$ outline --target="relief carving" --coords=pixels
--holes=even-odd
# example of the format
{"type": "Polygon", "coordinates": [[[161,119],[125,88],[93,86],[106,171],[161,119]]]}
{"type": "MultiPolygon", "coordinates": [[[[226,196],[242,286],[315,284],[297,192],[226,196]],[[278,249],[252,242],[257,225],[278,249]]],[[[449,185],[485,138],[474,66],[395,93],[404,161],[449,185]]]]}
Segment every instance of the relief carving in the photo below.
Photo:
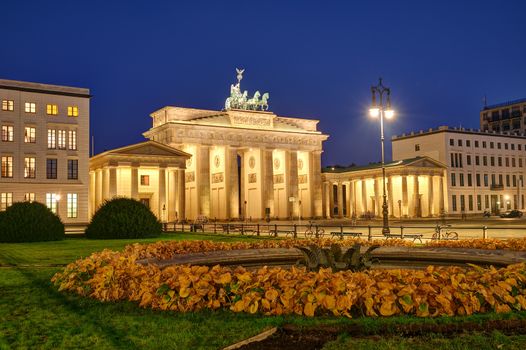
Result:
{"type": "Polygon", "coordinates": [[[298,182],[299,184],[303,184],[308,183],[308,178],[306,174],[302,175],[299,175],[298,178],[298,182]]]}
{"type": "Polygon", "coordinates": [[[256,173],[251,173],[249,174],[248,175],[248,183],[255,183],[257,182],[257,178],[256,173]]]}
{"type": "Polygon", "coordinates": [[[188,183],[195,182],[195,172],[191,171],[192,172],[186,172],[185,175],[185,182],[188,183]]]}
{"type": "Polygon", "coordinates": [[[275,174],[277,175],[273,175],[273,183],[275,184],[279,184],[284,183],[284,178],[283,174],[275,174]]]}
{"type": "Polygon", "coordinates": [[[222,172],[220,173],[216,173],[212,174],[212,183],[222,183],[224,180],[224,173],[222,172]]]}

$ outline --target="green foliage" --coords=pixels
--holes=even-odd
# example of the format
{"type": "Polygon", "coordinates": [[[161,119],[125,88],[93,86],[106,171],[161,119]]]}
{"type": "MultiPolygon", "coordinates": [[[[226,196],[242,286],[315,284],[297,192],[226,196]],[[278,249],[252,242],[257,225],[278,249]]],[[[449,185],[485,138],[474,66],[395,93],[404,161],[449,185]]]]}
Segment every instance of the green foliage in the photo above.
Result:
{"type": "Polygon", "coordinates": [[[135,238],[156,237],[160,235],[162,230],[162,225],[148,207],[136,200],[127,198],[114,198],[104,203],[98,210],[93,217],[85,232],[87,238],[96,239],[120,239],[135,238]]]}
{"type": "Polygon", "coordinates": [[[51,241],[61,240],[65,238],[64,226],[59,217],[43,204],[36,202],[16,202],[4,212],[0,213],[0,242],[28,242],[51,241]]]}

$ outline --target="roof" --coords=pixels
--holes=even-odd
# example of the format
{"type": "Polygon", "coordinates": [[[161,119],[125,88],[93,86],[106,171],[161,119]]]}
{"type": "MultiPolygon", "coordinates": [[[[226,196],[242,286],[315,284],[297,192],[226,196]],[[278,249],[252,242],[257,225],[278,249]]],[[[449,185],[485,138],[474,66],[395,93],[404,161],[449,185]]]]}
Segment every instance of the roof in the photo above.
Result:
{"type": "Polygon", "coordinates": [[[526,139],[526,133],[521,133],[509,131],[504,132],[488,131],[483,131],[479,129],[475,129],[459,127],[440,126],[436,128],[431,128],[427,130],[413,131],[409,133],[404,133],[400,135],[393,135],[391,138],[392,142],[404,139],[419,137],[428,135],[432,134],[443,133],[448,133],[467,134],[485,136],[487,136],[513,138],[526,139]]]}
{"type": "Polygon", "coordinates": [[[88,98],[91,97],[89,89],[85,88],[74,87],[48,84],[31,82],[19,81],[14,80],[0,79],[0,88],[4,89],[28,92],[41,93],[59,95],[69,96],[76,97],[84,97],[88,98]]]}
{"type": "Polygon", "coordinates": [[[190,158],[191,154],[185,152],[155,141],[150,140],[142,142],[106,151],[98,154],[90,158],[90,160],[101,158],[106,156],[117,155],[126,155],[149,156],[169,156],[190,158]]]}
{"type": "MultiPolygon", "coordinates": [[[[385,164],[385,168],[392,168],[400,166],[408,166],[421,164],[424,162],[429,162],[435,165],[440,167],[444,167],[443,164],[429,157],[425,156],[417,156],[417,157],[394,161],[389,162],[385,164]]],[[[322,168],[322,173],[342,173],[359,171],[368,170],[380,169],[382,165],[379,161],[378,163],[371,163],[367,165],[362,166],[344,167],[326,167],[322,168]]]]}
{"type": "Polygon", "coordinates": [[[504,102],[491,105],[484,106],[482,109],[482,110],[486,110],[503,107],[517,104],[526,102],[526,98],[522,98],[520,99],[512,100],[504,102]]]}

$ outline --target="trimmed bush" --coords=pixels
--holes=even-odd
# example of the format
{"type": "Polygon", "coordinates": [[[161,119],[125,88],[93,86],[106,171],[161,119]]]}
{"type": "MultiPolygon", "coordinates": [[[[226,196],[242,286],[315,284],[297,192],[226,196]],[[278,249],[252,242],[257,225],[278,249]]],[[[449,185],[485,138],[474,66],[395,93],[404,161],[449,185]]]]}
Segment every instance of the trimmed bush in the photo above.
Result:
{"type": "Polygon", "coordinates": [[[93,239],[118,239],[135,238],[156,237],[160,235],[162,231],[162,225],[148,207],[136,200],[128,198],[114,198],[104,203],[97,211],[85,231],[86,237],[93,239]]]}
{"type": "Polygon", "coordinates": [[[16,202],[4,212],[0,214],[0,242],[30,242],[63,240],[65,236],[64,226],[59,217],[51,211],[48,207],[41,203],[35,202],[16,202]]]}

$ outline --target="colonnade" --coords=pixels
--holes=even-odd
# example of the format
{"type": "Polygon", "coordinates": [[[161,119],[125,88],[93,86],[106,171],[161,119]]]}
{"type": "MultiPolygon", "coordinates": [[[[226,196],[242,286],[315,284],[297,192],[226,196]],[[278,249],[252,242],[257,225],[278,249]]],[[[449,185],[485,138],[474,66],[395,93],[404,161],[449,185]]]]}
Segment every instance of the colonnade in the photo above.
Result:
{"type": "MultiPolygon", "coordinates": [[[[445,211],[445,187],[443,175],[429,174],[392,174],[386,177],[386,191],[389,216],[394,217],[429,217],[438,216],[445,211]]],[[[383,178],[379,176],[350,179],[328,179],[324,182],[325,212],[325,217],[333,218],[373,216],[382,217],[383,191],[383,178]]]]}

